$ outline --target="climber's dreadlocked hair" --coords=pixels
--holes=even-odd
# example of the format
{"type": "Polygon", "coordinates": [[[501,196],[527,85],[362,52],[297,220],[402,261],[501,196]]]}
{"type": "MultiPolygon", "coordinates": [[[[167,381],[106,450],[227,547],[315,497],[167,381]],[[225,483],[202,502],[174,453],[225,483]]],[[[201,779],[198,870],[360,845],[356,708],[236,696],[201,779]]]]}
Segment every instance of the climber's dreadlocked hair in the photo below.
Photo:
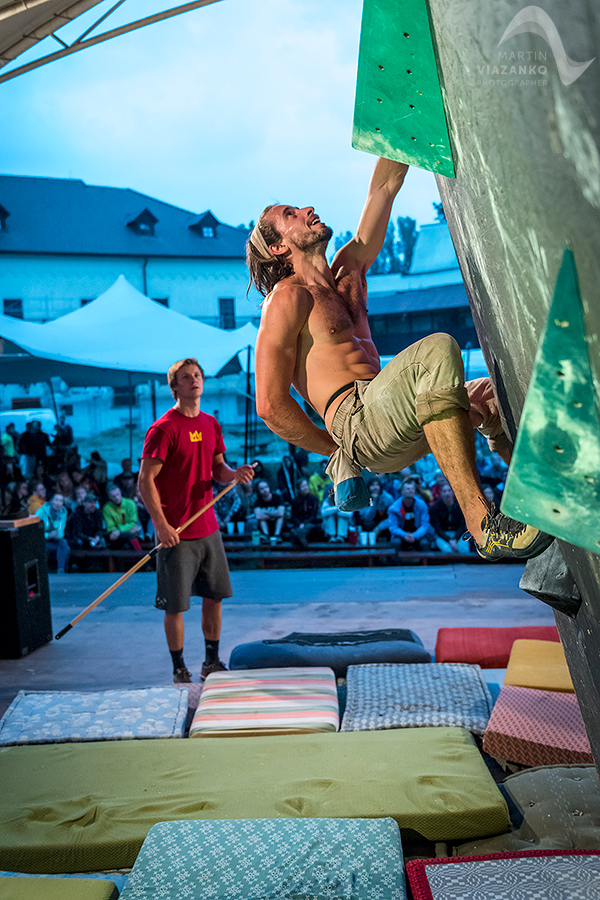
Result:
{"type": "Polygon", "coordinates": [[[268,249],[271,245],[278,244],[281,240],[281,235],[273,224],[266,220],[266,214],[273,208],[273,204],[264,209],[246,245],[246,259],[251,281],[264,298],[272,290],[279,281],[293,273],[293,266],[285,257],[273,255],[268,249]]]}

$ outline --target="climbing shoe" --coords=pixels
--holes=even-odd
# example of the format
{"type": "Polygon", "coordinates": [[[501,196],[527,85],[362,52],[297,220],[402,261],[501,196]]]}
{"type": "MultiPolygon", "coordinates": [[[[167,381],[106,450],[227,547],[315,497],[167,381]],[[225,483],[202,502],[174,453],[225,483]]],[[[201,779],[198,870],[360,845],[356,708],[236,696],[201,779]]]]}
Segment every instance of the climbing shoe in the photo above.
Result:
{"type": "Polygon", "coordinates": [[[534,527],[519,522],[502,514],[494,503],[490,503],[486,515],[482,521],[481,526],[483,534],[481,547],[475,542],[476,550],[480,557],[489,560],[496,560],[509,557],[527,559],[538,556],[550,545],[554,538],[534,527]]]}

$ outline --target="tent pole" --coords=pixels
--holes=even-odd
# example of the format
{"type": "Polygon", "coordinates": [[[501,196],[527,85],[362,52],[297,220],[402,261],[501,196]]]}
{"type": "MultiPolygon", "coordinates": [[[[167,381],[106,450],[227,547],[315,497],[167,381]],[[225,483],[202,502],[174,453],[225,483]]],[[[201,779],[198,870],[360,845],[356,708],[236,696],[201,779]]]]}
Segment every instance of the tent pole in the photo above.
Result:
{"type": "Polygon", "coordinates": [[[129,390],[128,394],[129,406],[129,457],[133,460],[133,438],[132,434],[133,422],[133,414],[132,381],[131,374],[132,373],[128,372],[128,382],[129,390]]]}
{"type": "Polygon", "coordinates": [[[58,424],[59,416],[56,401],[54,389],[51,377],[48,381],[48,383],[50,390],[52,401],[53,406],[56,417],[58,424]]]}
{"type": "Polygon", "coordinates": [[[150,383],[151,393],[152,422],[156,421],[157,417],[156,387],[156,379],[152,379],[150,383]]]}
{"type": "Polygon", "coordinates": [[[250,378],[251,350],[251,345],[247,345],[247,361],[246,384],[245,415],[245,427],[244,450],[244,463],[247,464],[249,459],[250,425],[250,405],[251,401],[250,390],[251,385],[250,378]]]}

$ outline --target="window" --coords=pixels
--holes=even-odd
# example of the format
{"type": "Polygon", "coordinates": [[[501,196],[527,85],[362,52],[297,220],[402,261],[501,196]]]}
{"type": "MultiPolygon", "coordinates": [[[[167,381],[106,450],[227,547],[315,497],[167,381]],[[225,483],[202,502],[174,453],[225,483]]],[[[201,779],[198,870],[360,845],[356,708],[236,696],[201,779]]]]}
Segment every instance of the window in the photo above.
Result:
{"type": "Polygon", "coordinates": [[[135,390],[134,386],[116,386],[114,389],[114,407],[127,407],[135,405],[135,390]]]}
{"type": "Polygon", "coordinates": [[[92,302],[94,298],[81,298],[80,302],[80,306],[83,307],[88,304],[92,302]]]}
{"type": "Polygon", "coordinates": [[[205,239],[213,239],[217,238],[217,230],[220,223],[210,211],[208,211],[193,221],[188,227],[199,236],[205,239]]]}
{"type": "Polygon", "coordinates": [[[158,222],[158,220],[151,211],[146,208],[139,215],[127,222],[127,227],[139,235],[150,236],[155,236],[155,226],[158,222]]]}
{"type": "Polygon", "coordinates": [[[219,326],[221,329],[230,330],[235,329],[236,325],[235,318],[235,298],[219,298],[219,326]]]}
{"type": "Polygon", "coordinates": [[[169,298],[167,297],[152,297],[153,301],[166,307],[169,307],[169,298]]]}
{"type": "Polygon", "coordinates": [[[23,319],[23,303],[22,299],[4,299],[3,304],[3,309],[4,315],[11,316],[15,318],[23,319]]]}

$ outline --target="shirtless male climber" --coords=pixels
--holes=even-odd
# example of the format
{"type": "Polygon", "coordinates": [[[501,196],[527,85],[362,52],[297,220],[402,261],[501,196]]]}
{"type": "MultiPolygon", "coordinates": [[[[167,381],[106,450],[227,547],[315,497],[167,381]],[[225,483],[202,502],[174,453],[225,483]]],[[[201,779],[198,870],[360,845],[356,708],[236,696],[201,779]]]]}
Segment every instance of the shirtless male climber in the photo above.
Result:
{"type": "Polygon", "coordinates": [[[356,235],[335,254],[330,268],[324,255],[333,230],[321,221],[312,207],[275,205],[265,208],[247,243],[247,261],[253,283],[265,298],[256,346],[256,410],[271,430],[290,443],[331,458],[328,470],[336,485],[352,483],[362,468],[382,474],[400,470],[431,451],[454,491],[479,555],[490,560],[509,556],[527,558],[540,554],[553,539],[536,529],[506,517],[484,499],[475,462],[474,426],[487,437],[490,445],[508,464],[512,446],[503,431],[491,382],[486,378],[466,383],[459,346],[449,334],[431,334],[399,353],[383,370],[368,326],[366,274],[382,247],[394,199],[401,188],[409,166],[381,158],[376,163],[356,235]],[[326,431],[316,426],[289,393],[291,384],[324,420],[326,431]]]}

